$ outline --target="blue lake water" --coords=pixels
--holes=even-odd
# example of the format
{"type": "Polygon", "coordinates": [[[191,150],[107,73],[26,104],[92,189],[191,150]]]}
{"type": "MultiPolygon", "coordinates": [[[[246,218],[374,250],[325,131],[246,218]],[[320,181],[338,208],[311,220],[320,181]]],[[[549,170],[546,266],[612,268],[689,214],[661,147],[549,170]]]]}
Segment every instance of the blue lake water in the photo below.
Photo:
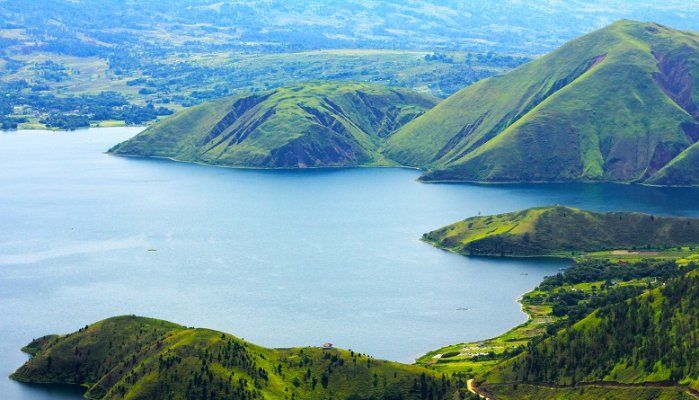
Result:
{"type": "Polygon", "coordinates": [[[227,331],[262,345],[278,347],[316,345],[327,341],[382,358],[410,362],[420,354],[445,344],[494,336],[526,320],[515,299],[568,263],[557,261],[468,258],[441,251],[418,240],[424,232],[473,215],[499,213],[534,206],[561,204],[596,210],[633,210],[674,215],[699,215],[699,190],[601,184],[506,185],[424,184],[417,182],[418,171],[404,169],[346,169],[287,171],[234,170],[157,160],[120,158],[103,154],[109,147],[138,133],[135,128],[104,128],[70,132],[0,132],[0,395],[9,400],[73,399],[81,396],[73,389],[17,384],[6,377],[27,359],[19,349],[33,338],[50,333],[67,333],[94,321],[120,314],[138,314],[227,331]]]}

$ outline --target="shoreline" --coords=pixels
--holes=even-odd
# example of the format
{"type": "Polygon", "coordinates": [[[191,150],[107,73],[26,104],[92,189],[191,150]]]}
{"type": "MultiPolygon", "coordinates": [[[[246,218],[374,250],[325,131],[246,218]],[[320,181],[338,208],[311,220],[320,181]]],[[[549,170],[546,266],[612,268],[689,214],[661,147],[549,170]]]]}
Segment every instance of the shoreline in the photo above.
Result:
{"type": "MultiPolygon", "coordinates": [[[[120,157],[150,159],[163,159],[175,162],[186,163],[215,167],[235,169],[268,170],[303,170],[326,169],[361,168],[402,168],[415,170],[423,172],[415,181],[427,184],[461,184],[483,186],[535,185],[560,184],[615,184],[629,186],[638,186],[656,188],[699,188],[699,184],[695,185],[662,185],[633,181],[587,180],[562,180],[540,181],[490,181],[447,179],[424,179],[425,175],[429,170],[424,168],[400,164],[392,165],[336,165],[301,167],[273,167],[213,164],[201,161],[183,160],[175,157],[161,156],[146,156],[142,155],[113,153],[107,150],[106,154],[120,157]]],[[[152,125],[93,125],[72,130],[32,126],[9,130],[0,130],[0,133],[9,133],[25,131],[73,132],[99,128],[99,129],[120,128],[147,128],[152,125]]]]}

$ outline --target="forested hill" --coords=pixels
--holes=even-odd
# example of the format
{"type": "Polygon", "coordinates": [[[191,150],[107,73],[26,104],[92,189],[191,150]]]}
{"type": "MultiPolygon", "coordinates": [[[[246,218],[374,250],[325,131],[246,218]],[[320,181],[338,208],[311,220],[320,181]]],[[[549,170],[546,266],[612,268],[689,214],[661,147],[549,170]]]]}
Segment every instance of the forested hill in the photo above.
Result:
{"type": "Polygon", "coordinates": [[[596,251],[611,250],[643,251],[647,254],[654,250],[661,250],[673,247],[699,244],[699,219],[670,217],[659,217],[642,213],[620,212],[598,213],[560,206],[529,209],[500,215],[473,217],[425,234],[422,239],[441,248],[468,255],[515,256],[559,256],[568,257],[596,251]]]}
{"type": "Polygon", "coordinates": [[[122,316],[101,321],[64,336],[52,335],[34,340],[24,349],[34,356],[11,376],[21,382],[81,384],[89,388],[85,397],[96,399],[184,400],[263,399],[341,399],[430,400],[451,399],[462,383],[424,368],[379,360],[352,351],[317,348],[271,349],[260,347],[225,333],[206,329],[189,328],[161,320],[131,316],[122,316]]]}
{"type": "Polygon", "coordinates": [[[262,93],[234,97],[206,103],[186,110],[149,128],[135,137],[111,149],[112,154],[166,157],[184,161],[192,161],[220,165],[243,167],[286,168],[373,165],[396,165],[380,153],[381,144],[397,129],[435,105],[437,99],[407,89],[386,87],[380,84],[358,83],[310,83],[290,86],[262,93]]]}
{"type": "Polygon", "coordinates": [[[507,398],[518,398],[533,389],[522,383],[558,385],[565,387],[594,382],[604,382],[618,384],[679,385],[699,395],[699,296],[699,274],[695,271],[685,276],[672,279],[660,287],[630,300],[608,304],[572,326],[545,340],[532,342],[524,353],[502,363],[479,378],[484,388],[489,388],[495,393],[507,393],[507,398]]]}

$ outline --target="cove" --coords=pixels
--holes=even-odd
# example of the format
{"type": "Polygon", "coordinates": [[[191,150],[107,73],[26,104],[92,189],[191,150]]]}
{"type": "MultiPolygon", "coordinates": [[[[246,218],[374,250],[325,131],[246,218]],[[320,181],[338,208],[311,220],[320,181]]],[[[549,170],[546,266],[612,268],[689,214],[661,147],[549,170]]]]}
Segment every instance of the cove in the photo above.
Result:
{"type": "Polygon", "coordinates": [[[116,314],[140,314],[230,332],[258,344],[275,347],[318,345],[327,341],[381,358],[411,362],[416,356],[443,345],[495,336],[526,320],[515,299],[569,263],[561,260],[516,260],[469,258],[438,250],[418,239],[425,232],[473,215],[500,213],[529,207],[556,204],[596,210],[632,210],[671,215],[699,216],[698,189],[605,184],[499,185],[425,184],[416,181],[420,172],[407,169],[366,168],[287,171],[236,170],[157,160],[122,158],[103,154],[109,147],[138,133],[139,128],[98,128],[72,132],[25,131],[0,133],[0,340],[0,392],[5,400],[80,398],[79,390],[18,384],[6,377],[27,358],[18,350],[33,338],[50,333],[63,333],[116,314]]]}

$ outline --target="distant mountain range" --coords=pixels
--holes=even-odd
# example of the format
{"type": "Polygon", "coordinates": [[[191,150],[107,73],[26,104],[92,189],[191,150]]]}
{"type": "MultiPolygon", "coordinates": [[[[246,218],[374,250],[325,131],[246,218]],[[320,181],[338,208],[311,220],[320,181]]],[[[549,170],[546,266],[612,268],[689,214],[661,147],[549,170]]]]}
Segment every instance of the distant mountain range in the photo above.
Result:
{"type": "Polygon", "coordinates": [[[182,160],[251,167],[291,167],[365,165],[408,165],[426,170],[422,180],[496,182],[608,181],[667,185],[694,185],[699,183],[699,109],[693,97],[699,87],[699,36],[694,33],[674,30],[661,25],[624,20],[570,42],[553,52],[501,76],[485,79],[458,92],[431,108],[435,100],[403,89],[391,89],[375,84],[336,83],[295,86],[263,94],[212,102],[184,112],[153,127],[111,151],[120,154],[173,157],[182,160]]]}
{"type": "Polygon", "coordinates": [[[5,0],[0,3],[0,27],[26,29],[25,35],[31,38],[30,43],[64,51],[105,53],[117,48],[127,49],[137,47],[194,51],[203,47],[236,49],[285,51],[331,48],[385,48],[516,52],[522,54],[539,54],[552,50],[565,41],[602,27],[620,18],[651,20],[685,29],[699,25],[699,6],[696,2],[671,0],[660,3],[648,0],[536,1],[496,1],[486,4],[476,0],[383,1],[379,0],[322,1],[318,0],[294,1],[270,0],[166,0],[162,1],[134,0],[5,0]]]}

